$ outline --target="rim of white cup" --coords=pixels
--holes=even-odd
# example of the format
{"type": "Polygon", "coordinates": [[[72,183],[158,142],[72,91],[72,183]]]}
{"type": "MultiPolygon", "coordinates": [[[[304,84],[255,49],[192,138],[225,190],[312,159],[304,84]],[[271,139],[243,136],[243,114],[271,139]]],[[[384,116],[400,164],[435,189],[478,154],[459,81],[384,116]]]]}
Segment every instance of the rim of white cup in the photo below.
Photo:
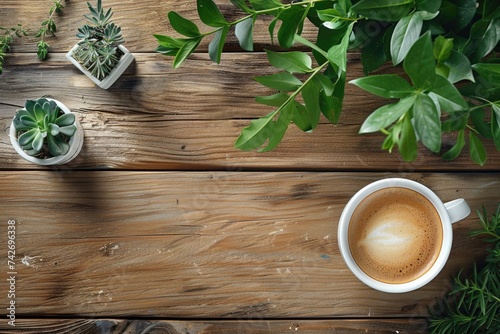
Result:
{"type": "Polygon", "coordinates": [[[370,183],[358,191],[349,201],[342,212],[339,222],[338,231],[338,241],[340,252],[344,261],[355,276],[361,281],[370,287],[383,292],[394,293],[403,293],[412,291],[421,288],[435,278],[441,271],[445,265],[451,251],[453,237],[452,232],[452,225],[446,208],[441,200],[432,190],[420,183],[412,180],[401,178],[386,178],[370,183]],[[421,276],[414,280],[409,282],[392,284],[378,281],[366,274],[357,264],[354,260],[350,251],[348,241],[348,228],[351,216],[357,206],[365,197],[374,192],[389,187],[400,187],[410,189],[416,191],[426,197],[434,206],[440,217],[443,234],[443,240],[441,245],[441,249],[437,258],[431,268],[421,276]]]}

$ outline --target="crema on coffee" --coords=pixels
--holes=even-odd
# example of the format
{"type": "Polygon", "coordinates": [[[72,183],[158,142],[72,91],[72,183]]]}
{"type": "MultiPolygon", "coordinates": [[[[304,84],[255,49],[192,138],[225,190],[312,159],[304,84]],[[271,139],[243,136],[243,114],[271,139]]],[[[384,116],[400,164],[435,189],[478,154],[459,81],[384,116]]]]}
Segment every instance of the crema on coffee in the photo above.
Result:
{"type": "Polygon", "coordinates": [[[440,253],[443,235],[439,214],[429,200],[418,192],[402,187],[393,187],[379,190],[367,196],[356,208],[350,220],[348,231],[349,247],[353,258],[362,271],[374,279],[383,282],[393,284],[405,283],[416,279],[424,274],[431,268],[440,253]]]}

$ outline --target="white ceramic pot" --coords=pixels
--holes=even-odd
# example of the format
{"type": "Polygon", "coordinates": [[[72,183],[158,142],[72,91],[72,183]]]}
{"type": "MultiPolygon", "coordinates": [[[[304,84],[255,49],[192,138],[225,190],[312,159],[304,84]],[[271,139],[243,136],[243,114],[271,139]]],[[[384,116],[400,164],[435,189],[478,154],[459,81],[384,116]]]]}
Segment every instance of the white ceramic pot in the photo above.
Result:
{"type": "MultiPolygon", "coordinates": [[[[70,148],[67,154],[46,159],[42,159],[29,155],[22,149],[17,140],[17,131],[12,122],[10,128],[10,137],[12,145],[16,151],[20,156],[26,160],[39,165],[49,166],[50,165],[59,165],[67,163],[75,158],[80,152],[82,148],[83,144],[84,136],[83,129],[80,124],[77,118],[75,118],[75,124],[77,128],[75,134],[71,137],[69,142],[70,148]]],[[[53,100],[64,113],[72,113],[64,104],[59,101],[54,99],[46,98],[48,100],[53,100]]]]}
{"type": "Polygon", "coordinates": [[[98,79],[94,76],[79,63],[73,56],[73,54],[78,47],[78,43],[66,54],[66,58],[72,62],[75,66],[95,83],[95,84],[104,89],[108,89],[123,73],[132,62],[134,60],[134,56],[130,52],[129,50],[122,45],[117,46],[123,53],[123,54],[119,61],[117,66],[111,71],[109,75],[102,80],[98,79]]]}

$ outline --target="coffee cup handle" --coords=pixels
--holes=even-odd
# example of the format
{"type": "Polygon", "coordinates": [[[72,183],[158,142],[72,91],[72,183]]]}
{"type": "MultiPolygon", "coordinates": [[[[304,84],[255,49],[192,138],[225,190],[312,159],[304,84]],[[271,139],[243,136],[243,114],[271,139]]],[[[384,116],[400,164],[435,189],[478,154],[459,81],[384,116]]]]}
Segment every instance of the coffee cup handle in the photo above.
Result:
{"type": "Polygon", "coordinates": [[[450,221],[452,224],[461,220],[465,218],[469,215],[471,211],[469,206],[466,201],[462,198],[460,198],[455,200],[445,203],[444,204],[450,218],[450,221]]]}

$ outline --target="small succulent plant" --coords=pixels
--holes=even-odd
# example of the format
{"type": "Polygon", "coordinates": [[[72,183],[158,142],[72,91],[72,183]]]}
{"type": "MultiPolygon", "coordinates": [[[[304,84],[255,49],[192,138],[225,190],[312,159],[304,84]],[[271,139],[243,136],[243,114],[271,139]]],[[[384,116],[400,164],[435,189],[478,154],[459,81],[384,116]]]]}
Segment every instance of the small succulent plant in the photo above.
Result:
{"type": "Polygon", "coordinates": [[[78,29],[79,33],[76,36],[82,40],[78,43],[78,47],[72,56],[84,67],[100,80],[104,79],[115,68],[123,54],[118,46],[124,42],[120,27],[114,24],[111,20],[113,14],[111,7],[106,11],[103,9],[101,0],[98,0],[95,8],[88,1],[87,4],[91,15],[85,15],[89,23],[78,29]]]}
{"type": "Polygon", "coordinates": [[[40,98],[36,100],[27,100],[24,108],[18,110],[12,123],[18,132],[18,142],[21,147],[28,155],[47,158],[66,154],[70,150],[69,140],[75,133],[77,128],[75,124],[75,115],[71,113],[63,113],[55,101],[44,98],[40,98]]]}

